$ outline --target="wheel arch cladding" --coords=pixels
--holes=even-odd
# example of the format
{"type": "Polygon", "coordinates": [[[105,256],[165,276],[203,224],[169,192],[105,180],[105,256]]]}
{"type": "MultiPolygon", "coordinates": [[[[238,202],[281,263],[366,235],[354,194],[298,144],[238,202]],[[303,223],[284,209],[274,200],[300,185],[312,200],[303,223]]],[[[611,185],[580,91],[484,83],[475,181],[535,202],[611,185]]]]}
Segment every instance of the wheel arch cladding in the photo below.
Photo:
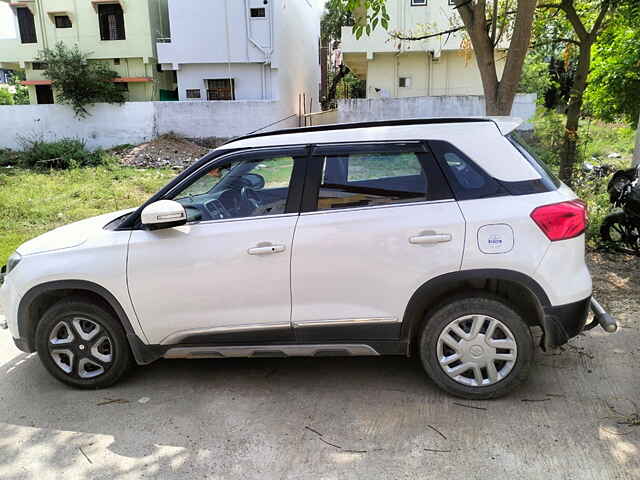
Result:
{"type": "Polygon", "coordinates": [[[477,269],[472,270],[448,273],[431,279],[418,288],[412,296],[405,310],[402,326],[401,338],[411,343],[417,336],[429,312],[437,308],[454,295],[464,292],[468,294],[471,291],[488,292],[505,300],[518,311],[530,326],[534,325],[543,326],[544,308],[550,306],[549,298],[540,285],[532,278],[522,273],[504,269],[477,269]]]}
{"type": "Polygon", "coordinates": [[[105,288],[92,282],[81,280],[64,280],[44,283],[31,288],[22,298],[18,307],[18,325],[20,337],[24,340],[25,349],[30,353],[35,351],[35,334],[38,323],[46,310],[62,299],[71,297],[88,300],[104,308],[114,316],[121,323],[137,363],[149,363],[144,355],[144,345],[135,333],[128,317],[117,299],[105,288]]]}

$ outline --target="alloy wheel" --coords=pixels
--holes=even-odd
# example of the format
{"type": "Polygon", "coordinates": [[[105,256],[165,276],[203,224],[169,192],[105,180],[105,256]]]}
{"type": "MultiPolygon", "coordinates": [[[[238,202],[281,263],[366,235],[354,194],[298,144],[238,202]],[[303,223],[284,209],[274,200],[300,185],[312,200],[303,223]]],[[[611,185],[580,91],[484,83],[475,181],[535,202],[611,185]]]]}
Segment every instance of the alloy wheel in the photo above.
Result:
{"type": "Polygon", "coordinates": [[[114,343],[108,332],[96,322],[85,317],[74,317],[59,321],[50,332],[48,344],[49,354],[57,367],[68,375],[78,377],[82,379],[89,379],[97,377],[105,373],[113,363],[114,357],[114,343]]]}
{"type": "Polygon", "coordinates": [[[438,362],[443,371],[452,379],[461,384],[474,387],[488,386],[496,383],[507,377],[515,365],[517,358],[517,344],[513,334],[505,324],[497,319],[486,315],[474,314],[457,318],[448,324],[439,335],[437,342],[437,354],[438,362]]]}

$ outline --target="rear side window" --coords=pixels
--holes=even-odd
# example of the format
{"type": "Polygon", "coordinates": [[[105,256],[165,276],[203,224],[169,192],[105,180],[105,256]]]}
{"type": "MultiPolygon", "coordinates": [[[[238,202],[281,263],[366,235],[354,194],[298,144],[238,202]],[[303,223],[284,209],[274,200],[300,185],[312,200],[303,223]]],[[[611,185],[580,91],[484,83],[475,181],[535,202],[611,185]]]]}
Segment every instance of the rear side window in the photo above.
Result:
{"type": "MultiPolygon", "coordinates": [[[[421,152],[381,152],[370,151],[361,153],[353,152],[321,156],[322,172],[316,206],[316,210],[330,210],[425,201],[446,198],[449,192],[443,190],[442,180],[428,175],[423,166],[430,156],[421,152]]],[[[438,168],[431,157],[432,168],[438,168]]]]}
{"type": "Polygon", "coordinates": [[[527,161],[528,161],[541,177],[542,182],[547,190],[555,190],[560,187],[561,182],[551,171],[545,163],[536,156],[533,150],[517,132],[513,132],[506,137],[527,161]]]}
{"type": "Polygon", "coordinates": [[[458,200],[464,200],[493,197],[508,194],[501,184],[479,167],[468,157],[462,152],[448,142],[442,141],[430,141],[429,144],[437,158],[448,181],[458,200]]]}

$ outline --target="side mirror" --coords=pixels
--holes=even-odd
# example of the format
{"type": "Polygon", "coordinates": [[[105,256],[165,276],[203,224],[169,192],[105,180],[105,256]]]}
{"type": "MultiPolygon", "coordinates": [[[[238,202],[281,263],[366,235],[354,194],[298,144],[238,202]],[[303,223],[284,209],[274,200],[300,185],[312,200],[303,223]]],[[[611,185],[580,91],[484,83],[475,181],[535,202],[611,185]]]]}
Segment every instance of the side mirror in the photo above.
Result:
{"type": "Polygon", "coordinates": [[[187,221],[187,215],[185,209],[180,203],[170,200],[160,200],[149,205],[144,208],[141,214],[141,223],[152,230],[168,228],[184,225],[187,221]]]}

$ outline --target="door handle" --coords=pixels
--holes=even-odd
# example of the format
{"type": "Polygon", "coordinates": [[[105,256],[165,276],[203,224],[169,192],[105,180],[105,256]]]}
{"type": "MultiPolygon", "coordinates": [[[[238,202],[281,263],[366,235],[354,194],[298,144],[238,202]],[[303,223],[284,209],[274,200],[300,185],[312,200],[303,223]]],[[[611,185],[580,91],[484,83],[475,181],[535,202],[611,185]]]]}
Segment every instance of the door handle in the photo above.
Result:
{"type": "Polygon", "coordinates": [[[284,252],[286,249],[284,245],[261,245],[263,246],[258,246],[251,248],[246,252],[251,255],[265,255],[279,253],[284,252]]]}
{"type": "Polygon", "coordinates": [[[409,243],[419,245],[430,244],[434,244],[448,242],[452,240],[452,234],[425,234],[423,235],[414,236],[409,238],[409,243]]]}

